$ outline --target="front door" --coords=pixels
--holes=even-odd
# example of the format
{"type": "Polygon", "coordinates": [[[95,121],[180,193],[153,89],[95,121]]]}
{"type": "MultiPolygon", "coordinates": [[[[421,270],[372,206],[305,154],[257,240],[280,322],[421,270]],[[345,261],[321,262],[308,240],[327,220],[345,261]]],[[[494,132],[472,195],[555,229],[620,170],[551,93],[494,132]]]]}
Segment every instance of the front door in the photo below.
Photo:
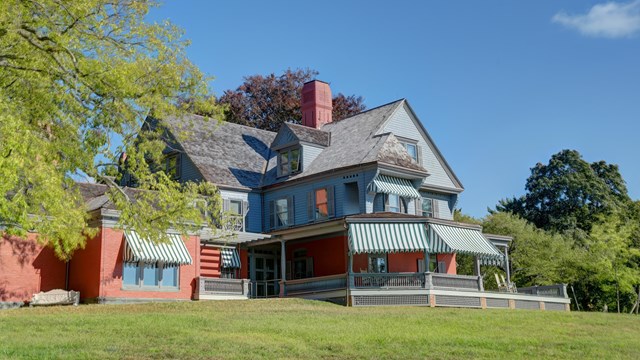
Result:
{"type": "Polygon", "coordinates": [[[255,283],[254,288],[256,297],[269,297],[278,295],[278,283],[276,275],[276,263],[277,265],[276,257],[262,254],[256,254],[255,263],[255,283]]]}

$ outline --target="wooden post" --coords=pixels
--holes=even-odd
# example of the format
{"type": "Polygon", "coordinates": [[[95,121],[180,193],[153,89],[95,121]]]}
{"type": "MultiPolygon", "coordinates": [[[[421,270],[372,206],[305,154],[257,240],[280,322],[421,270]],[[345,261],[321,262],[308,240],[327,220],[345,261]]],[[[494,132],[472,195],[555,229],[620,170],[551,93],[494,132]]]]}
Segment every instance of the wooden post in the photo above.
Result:
{"type": "Polygon", "coordinates": [[[510,266],[508,252],[508,246],[504,248],[505,262],[505,268],[507,280],[508,285],[512,284],[511,283],[510,270],[510,266]]]}
{"type": "Polygon", "coordinates": [[[285,290],[286,282],[286,249],[285,240],[281,240],[281,275],[280,288],[279,297],[285,297],[286,293],[286,288],[285,290]]]}

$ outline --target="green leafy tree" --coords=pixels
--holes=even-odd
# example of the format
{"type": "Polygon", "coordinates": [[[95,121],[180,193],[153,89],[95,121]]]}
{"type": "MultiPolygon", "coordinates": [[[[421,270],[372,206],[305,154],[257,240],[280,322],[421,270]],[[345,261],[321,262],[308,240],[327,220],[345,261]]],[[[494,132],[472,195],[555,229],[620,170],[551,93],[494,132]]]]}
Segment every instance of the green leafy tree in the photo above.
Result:
{"type": "MultiPolygon", "coordinates": [[[[318,75],[317,71],[309,69],[288,69],[281,75],[270,74],[266,76],[260,75],[249,76],[244,78],[244,83],[235,90],[227,90],[219,100],[220,103],[226,106],[225,119],[230,122],[272,131],[277,131],[284,122],[302,123],[302,115],[300,106],[301,100],[301,93],[304,83],[312,80],[318,75]]],[[[333,120],[337,121],[364,111],[366,107],[363,103],[363,98],[355,95],[347,96],[340,93],[333,97],[333,120]]]]}
{"type": "Polygon", "coordinates": [[[105,181],[110,187],[109,195],[122,213],[122,225],[133,226],[159,241],[163,239],[166,228],[172,226],[184,232],[209,222],[200,214],[219,205],[216,201],[199,201],[204,196],[213,196],[215,189],[205,184],[178,185],[162,171],[151,172],[148,161],[160,163],[165,145],[161,138],[162,129],[138,137],[141,122],[149,115],[159,119],[184,114],[185,108],[178,99],[190,98],[190,106],[215,114],[216,108],[208,99],[207,79],[185,56],[186,42],[181,39],[182,32],[170,23],[148,24],[143,19],[154,2],[134,0],[117,1],[101,0],[64,1],[60,0],[5,0],[0,3],[0,180],[0,219],[7,234],[24,235],[27,229],[37,231],[39,243],[50,245],[60,258],[69,258],[95,231],[89,227],[83,200],[74,185],[74,178],[80,175],[105,181]],[[136,176],[141,191],[130,194],[115,185],[116,181],[102,175],[105,167],[114,164],[118,154],[126,150],[128,170],[136,176]]]}
{"type": "Polygon", "coordinates": [[[511,212],[531,222],[541,229],[563,232],[571,232],[578,238],[584,238],[600,215],[609,213],[627,207],[631,202],[623,179],[618,170],[618,166],[601,161],[592,163],[586,162],[576,150],[564,150],[552,156],[547,165],[539,163],[531,169],[531,174],[525,185],[526,193],[523,197],[501,200],[496,210],[511,212]]]}

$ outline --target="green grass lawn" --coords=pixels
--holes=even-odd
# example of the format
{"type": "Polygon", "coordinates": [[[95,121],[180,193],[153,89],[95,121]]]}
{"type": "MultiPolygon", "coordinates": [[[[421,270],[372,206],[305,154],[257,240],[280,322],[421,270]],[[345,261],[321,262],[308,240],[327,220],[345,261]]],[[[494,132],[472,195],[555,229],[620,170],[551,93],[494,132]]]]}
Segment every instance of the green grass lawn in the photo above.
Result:
{"type": "Polygon", "coordinates": [[[91,305],[72,307],[29,308],[0,311],[0,358],[86,358],[90,359],[119,358],[139,359],[144,358],[332,358],[339,359],[376,358],[380,359],[467,358],[608,358],[640,359],[640,316],[614,314],[550,312],[519,310],[484,310],[411,307],[350,308],[321,302],[286,299],[270,300],[167,303],[119,305],[91,305]]]}

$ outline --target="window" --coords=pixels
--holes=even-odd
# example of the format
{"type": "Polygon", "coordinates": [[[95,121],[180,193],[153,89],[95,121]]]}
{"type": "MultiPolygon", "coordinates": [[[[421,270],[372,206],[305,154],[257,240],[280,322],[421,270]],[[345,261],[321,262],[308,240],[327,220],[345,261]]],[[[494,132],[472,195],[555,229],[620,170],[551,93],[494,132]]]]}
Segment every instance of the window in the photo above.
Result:
{"type": "Polygon", "coordinates": [[[179,277],[178,276],[178,270],[179,266],[159,263],[129,262],[123,262],[123,286],[130,288],[132,287],[153,288],[178,288],[179,277]]]}
{"type": "Polygon", "coordinates": [[[334,186],[325,186],[327,187],[318,188],[313,190],[308,193],[307,202],[307,218],[309,222],[329,219],[335,217],[334,198],[334,186]]]}
{"type": "Polygon", "coordinates": [[[402,213],[406,213],[406,207],[404,201],[404,199],[398,195],[394,194],[387,194],[385,197],[386,200],[385,205],[385,211],[391,212],[402,213]]]}
{"type": "Polygon", "coordinates": [[[440,261],[439,263],[436,254],[430,254],[429,257],[429,270],[430,272],[441,273],[446,273],[446,266],[445,262],[440,261]]]}
{"type": "Polygon", "coordinates": [[[229,209],[230,213],[238,215],[243,215],[242,211],[243,205],[243,204],[242,200],[230,200],[229,203],[229,209]]]}
{"type": "Polygon", "coordinates": [[[294,221],[293,210],[293,196],[285,196],[287,197],[282,197],[275,200],[271,200],[269,207],[271,212],[270,215],[270,229],[285,227],[293,225],[294,221]]]}
{"type": "Polygon", "coordinates": [[[285,176],[296,173],[300,171],[300,148],[294,148],[292,149],[284,150],[280,151],[278,159],[278,176],[285,176]]]}
{"type": "Polygon", "coordinates": [[[180,153],[174,153],[168,155],[165,159],[165,171],[168,176],[174,179],[178,179],[180,176],[180,153]]]}
{"type": "Polygon", "coordinates": [[[236,269],[234,268],[221,268],[221,278],[235,279],[236,277],[236,269]]]}
{"type": "Polygon", "coordinates": [[[368,264],[368,272],[373,273],[387,273],[387,254],[369,254],[368,259],[369,263],[368,264]]]}
{"type": "Polygon", "coordinates": [[[417,162],[418,162],[418,158],[417,145],[409,143],[404,143],[405,147],[409,155],[417,162]]]}
{"type": "Polygon", "coordinates": [[[329,218],[328,197],[328,193],[326,188],[323,188],[315,190],[315,220],[321,220],[329,218]]]}
{"type": "Polygon", "coordinates": [[[433,217],[433,199],[423,197],[421,200],[422,204],[422,216],[429,217],[433,217]]]}

